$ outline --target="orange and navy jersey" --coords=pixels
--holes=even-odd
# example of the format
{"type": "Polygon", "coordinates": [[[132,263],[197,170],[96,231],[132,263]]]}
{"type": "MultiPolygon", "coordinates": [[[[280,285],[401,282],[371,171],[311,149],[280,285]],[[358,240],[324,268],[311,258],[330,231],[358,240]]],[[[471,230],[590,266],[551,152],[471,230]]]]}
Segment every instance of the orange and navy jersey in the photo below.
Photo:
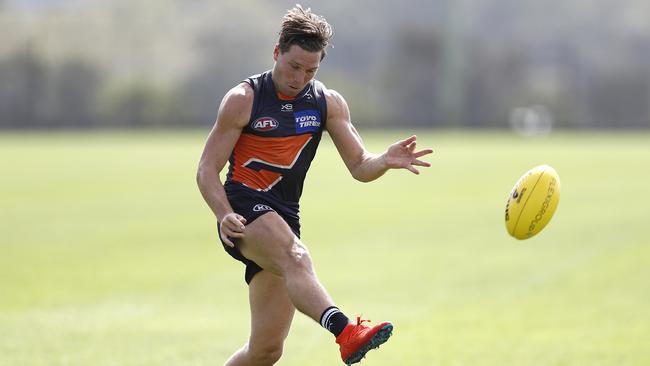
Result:
{"type": "Polygon", "coordinates": [[[275,89],[270,71],[261,74],[253,76],[244,81],[254,89],[254,101],[249,123],[243,130],[234,148],[229,160],[230,165],[225,185],[227,189],[234,184],[241,185],[260,192],[268,192],[280,200],[286,202],[297,203],[302,193],[303,183],[320,141],[327,117],[327,109],[323,84],[313,79],[294,99],[289,100],[281,99],[275,89]]]}

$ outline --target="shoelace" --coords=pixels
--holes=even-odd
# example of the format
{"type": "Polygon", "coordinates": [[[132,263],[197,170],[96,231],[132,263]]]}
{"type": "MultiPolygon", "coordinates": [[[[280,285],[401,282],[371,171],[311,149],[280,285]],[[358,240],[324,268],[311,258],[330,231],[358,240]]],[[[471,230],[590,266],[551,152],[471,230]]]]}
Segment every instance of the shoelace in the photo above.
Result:
{"type": "Polygon", "coordinates": [[[365,320],[360,318],[362,317],[358,316],[357,317],[357,325],[362,325],[363,322],[371,322],[371,320],[365,320]]]}

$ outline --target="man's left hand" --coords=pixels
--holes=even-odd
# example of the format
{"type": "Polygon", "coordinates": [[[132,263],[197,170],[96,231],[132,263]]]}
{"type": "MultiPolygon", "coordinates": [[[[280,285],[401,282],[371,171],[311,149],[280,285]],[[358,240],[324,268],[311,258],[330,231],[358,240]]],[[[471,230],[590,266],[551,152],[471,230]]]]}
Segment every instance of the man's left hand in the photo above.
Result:
{"type": "Polygon", "coordinates": [[[407,169],[415,174],[419,174],[419,170],[414,166],[431,167],[430,163],[418,159],[425,155],[431,154],[433,150],[428,148],[415,152],[417,136],[413,135],[412,136],[404,140],[397,142],[390,146],[384,154],[384,158],[386,165],[389,169],[397,169],[402,168],[407,169]]]}

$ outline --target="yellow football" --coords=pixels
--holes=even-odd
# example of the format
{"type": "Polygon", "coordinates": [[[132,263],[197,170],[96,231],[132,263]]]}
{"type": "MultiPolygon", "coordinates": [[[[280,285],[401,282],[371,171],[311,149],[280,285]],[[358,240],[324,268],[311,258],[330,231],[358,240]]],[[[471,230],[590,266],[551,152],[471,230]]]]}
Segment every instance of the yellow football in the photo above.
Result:
{"type": "Polygon", "coordinates": [[[510,235],[520,240],[531,238],[540,232],[548,223],[553,216],[559,203],[560,193],[560,180],[556,171],[548,165],[540,165],[529,170],[517,181],[508,198],[505,211],[505,221],[507,230],[510,235]]]}

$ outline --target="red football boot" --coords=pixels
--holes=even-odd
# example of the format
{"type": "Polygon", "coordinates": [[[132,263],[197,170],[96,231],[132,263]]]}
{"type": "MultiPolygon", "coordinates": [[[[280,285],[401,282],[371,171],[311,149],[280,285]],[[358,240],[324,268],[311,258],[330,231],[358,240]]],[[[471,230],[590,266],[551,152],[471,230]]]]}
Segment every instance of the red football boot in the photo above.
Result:
{"type": "Polygon", "coordinates": [[[357,316],[357,324],[348,324],[336,339],[336,343],[340,345],[341,358],[345,364],[350,365],[359,362],[365,355],[369,351],[378,347],[389,339],[392,333],[393,325],[389,322],[384,322],[371,328],[361,324],[369,320],[363,320],[357,316]]]}

